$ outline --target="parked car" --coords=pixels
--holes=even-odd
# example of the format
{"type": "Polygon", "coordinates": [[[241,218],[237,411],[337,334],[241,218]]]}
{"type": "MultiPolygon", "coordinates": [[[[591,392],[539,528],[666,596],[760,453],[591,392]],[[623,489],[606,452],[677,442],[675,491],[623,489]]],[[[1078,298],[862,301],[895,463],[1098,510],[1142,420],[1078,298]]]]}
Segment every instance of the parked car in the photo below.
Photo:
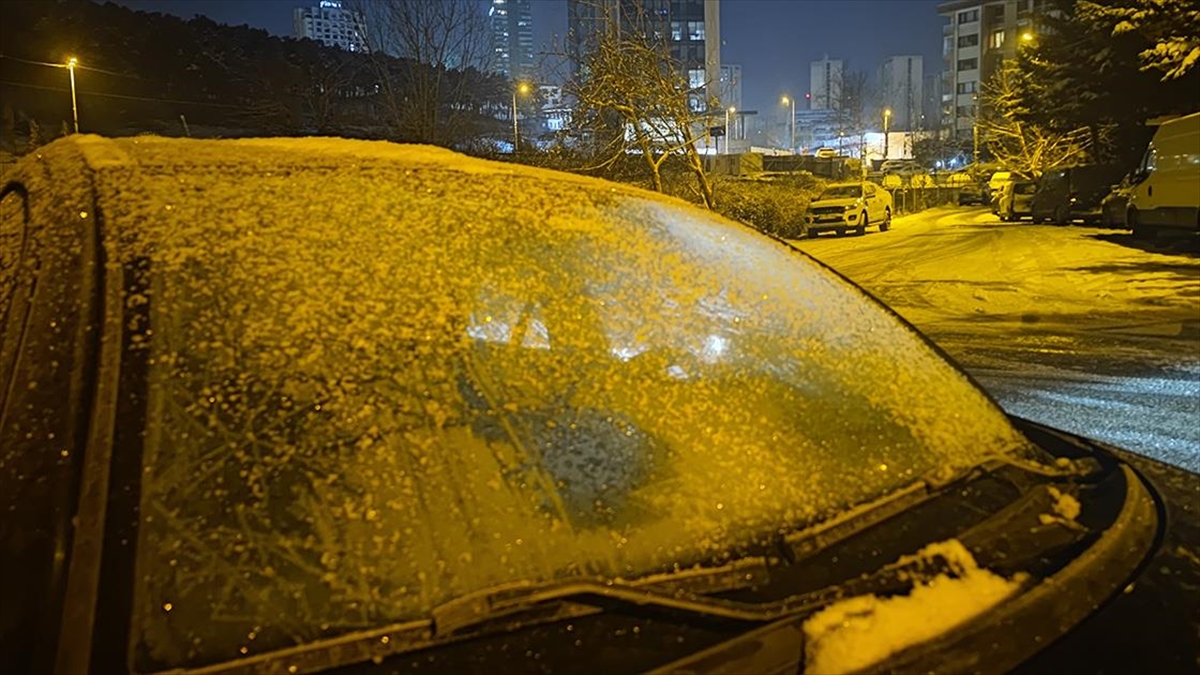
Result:
{"type": "Polygon", "coordinates": [[[958,205],[962,206],[971,205],[983,205],[986,203],[984,195],[984,186],[977,183],[965,183],[960,185],[957,200],[958,205]]]}
{"type": "Polygon", "coordinates": [[[1126,175],[1118,184],[1111,186],[1109,193],[1101,201],[1101,211],[1100,222],[1104,227],[1122,228],[1126,227],[1125,219],[1130,193],[1132,186],[1130,176],[1126,175]]]}
{"type": "Polygon", "coordinates": [[[1112,184],[1120,180],[1126,169],[1119,164],[1089,164],[1048,170],[1039,178],[1037,194],[1032,202],[1032,216],[1035,221],[1049,221],[1058,224],[1065,224],[1080,219],[1089,224],[1098,224],[1101,219],[1101,202],[1111,189],[1112,184]]]}
{"type": "Polygon", "coordinates": [[[815,152],[815,157],[820,158],[833,158],[838,157],[838,152],[836,149],[827,147],[817,148],[815,152]]]}
{"type": "Polygon", "coordinates": [[[1017,179],[1011,171],[995,171],[990,176],[986,184],[985,191],[985,197],[994,210],[1003,185],[1017,179]]]}
{"type": "Polygon", "coordinates": [[[1200,232],[1200,112],[1165,122],[1159,126],[1145,154],[1139,170],[1134,174],[1128,200],[1126,223],[1137,237],[1153,240],[1162,229],[1190,232],[1200,232]]]}
{"type": "Polygon", "coordinates": [[[823,231],[836,231],[840,237],[850,229],[862,236],[871,225],[878,225],[880,233],[889,230],[894,206],[891,194],[879,185],[865,181],[829,184],[817,198],[810,202],[806,219],[807,236],[813,238],[823,231]]]}
{"type": "Polygon", "coordinates": [[[921,168],[915,160],[909,159],[893,159],[883,161],[880,166],[880,172],[885,175],[911,176],[921,172],[921,168]]]}
{"type": "Polygon", "coordinates": [[[973,671],[1191,673],[1197,653],[1197,476],[1005,413],[914,328],[834,272],[784,243],[681,201],[598,179],[465,157],[439,148],[332,139],[201,140],[70,135],[38,149],[9,172],[0,199],[0,584],[0,661],[5,672],[427,673],[973,671]]]}
{"type": "Polygon", "coordinates": [[[1016,180],[1002,185],[995,210],[1001,221],[1015,221],[1032,215],[1032,204],[1040,186],[1037,182],[1029,180],[1016,180]]]}

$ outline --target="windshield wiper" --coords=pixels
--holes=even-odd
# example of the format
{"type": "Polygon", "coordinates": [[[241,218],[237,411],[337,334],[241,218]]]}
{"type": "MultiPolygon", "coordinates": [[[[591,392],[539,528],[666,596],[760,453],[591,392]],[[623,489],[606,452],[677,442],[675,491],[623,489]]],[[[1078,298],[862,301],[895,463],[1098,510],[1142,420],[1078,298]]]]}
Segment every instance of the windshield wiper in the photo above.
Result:
{"type": "Polygon", "coordinates": [[[492,620],[524,612],[542,605],[565,602],[578,607],[576,611],[567,610],[572,617],[598,612],[607,604],[616,603],[639,606],[649,606],[681,612],[744,621],[761,621],[761,613],[747,608],[752,606],[706,597],[713,594],[741,589],[766,582],[768,576],[767,561],[762,557],[747,557],[717,568],[697,568],[647,576],[628,582],[600,578],[558,580],[539,583],[514,583],[487,589],[459,597],[435,607],[430,614],[435,637],[464,630],[492,620]]]}

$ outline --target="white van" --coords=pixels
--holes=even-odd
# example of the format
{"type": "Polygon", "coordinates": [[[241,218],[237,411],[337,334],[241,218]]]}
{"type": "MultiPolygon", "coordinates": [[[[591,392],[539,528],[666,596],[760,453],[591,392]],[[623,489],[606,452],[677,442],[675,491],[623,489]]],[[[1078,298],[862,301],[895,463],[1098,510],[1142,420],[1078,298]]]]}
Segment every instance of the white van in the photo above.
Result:
{"type": "Polygon", "coordinates": [[[1133,179],[1126,215],[1126,223],[1138,238],[1153,239],[1162,228],[1200,231],[1200,112],[1164,122],[1157,130],[1133,179]]]}

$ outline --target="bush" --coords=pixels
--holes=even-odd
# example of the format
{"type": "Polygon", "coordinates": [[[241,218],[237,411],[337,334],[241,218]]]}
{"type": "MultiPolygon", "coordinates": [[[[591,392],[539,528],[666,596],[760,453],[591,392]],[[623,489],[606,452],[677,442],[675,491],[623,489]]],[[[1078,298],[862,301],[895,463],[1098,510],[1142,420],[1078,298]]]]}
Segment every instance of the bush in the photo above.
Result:
{"type": "Polygon", "coordinates": [[[788,239],[800,238],[807,232],[804,220],[809,203],[821,190],[823,183],[808,172],[782,176],[774,176],[756,179],[738,178],[717,179],[714,183],[717,211],[726,217],[743,222],[765,233],[788,239]]]}

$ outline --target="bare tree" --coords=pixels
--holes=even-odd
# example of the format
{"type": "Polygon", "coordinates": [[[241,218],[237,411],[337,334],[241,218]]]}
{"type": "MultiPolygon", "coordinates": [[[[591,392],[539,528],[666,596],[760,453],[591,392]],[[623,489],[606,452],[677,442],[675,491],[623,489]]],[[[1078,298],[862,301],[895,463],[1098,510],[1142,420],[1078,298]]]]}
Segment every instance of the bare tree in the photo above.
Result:
{"type": "Polygon", "coordinates": [[[384,110],[399,138],[447,145],[471,137],[478,127],[479,115],[487,99],[503,98],[494,78],[486,76],[492,56],[491,36],[479,2],[475,0],[354,0],[346,5],[356,16],[379,80],[384,110]]]}
{"type": "Polygon", "coordinates": [[[872,93],[870,89],[868,77],[865,72],[853,71],[843,74],[842,83],[837,102],[838,106],[837,118],[839,129],[839,134],[849,137],[856,137],[861,151],[865,144],[866,122],[865,111],[867,102],[872,93]]]}
{"type": "MultiPolygon", "coordinates": [[[[577,104],[572,125],[585,136],[601,165],[612,165],[632,154],[640,155],[655,190],[664,193],[663,166],[671,160],[682,160],[695,179],[697,193],[708,208],[714,207],[713,191],[697,144],[706,129],[705,111],[712,103],[706,99],[704,83],[694,87],[678,61],[670,57],[665,40],[656,33],[653,22],[643,17],[626,17],[618,23],[613,16],[566,88],[577,104]]],[[[625,5],[626,9],[640,9],[640,5],[625,5]]]]}
{"type": "Polygon", "coordinates": [[[1039,176],[1048,169],[1087,161],[1092,143],[1092,132],[1087,126],[1063,132],[1054,130],[1028,120],[1028,112],[1023,103],[1027,77],[1014,62],[1006,61],[983,87],[983,104],[978,120],[977,132],[994,158],[1014,172],[1031,177],[1039,176]]]}

